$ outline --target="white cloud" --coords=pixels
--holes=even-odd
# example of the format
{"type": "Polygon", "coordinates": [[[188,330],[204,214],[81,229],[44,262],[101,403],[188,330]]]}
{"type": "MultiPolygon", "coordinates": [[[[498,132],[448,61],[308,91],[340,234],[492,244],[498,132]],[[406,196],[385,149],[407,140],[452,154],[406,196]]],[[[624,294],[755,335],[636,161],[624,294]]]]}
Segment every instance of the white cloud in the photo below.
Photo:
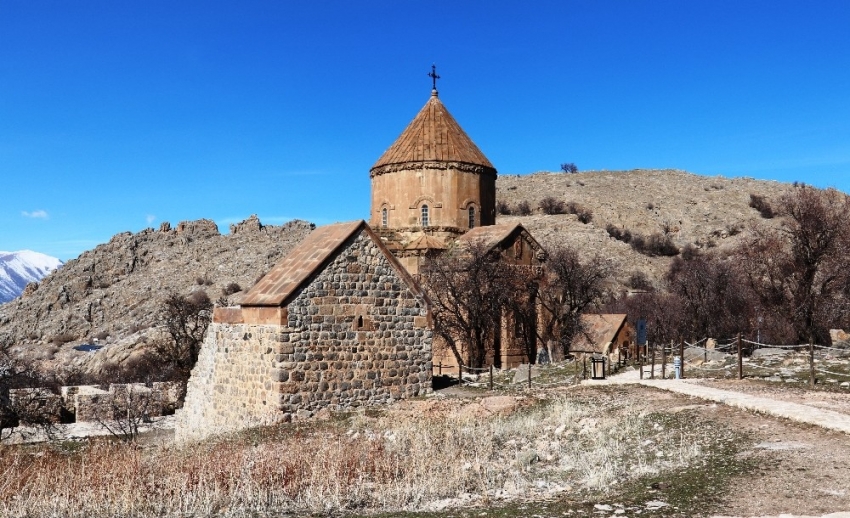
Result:
{"type": "Polygon", "coordinates": [[[156,216],[154,215],[150,215],[150,214],[146,216],[146,220],[148,225],[152,224],[156,219],[156,216]]]}
{"type": "Polygon", "coordinates": [[[31,212],[26,211],[22,211],[21,215],[28,218],[41,219],[48,219],[48,213],[43,210],[36,210],[31,212]]]}

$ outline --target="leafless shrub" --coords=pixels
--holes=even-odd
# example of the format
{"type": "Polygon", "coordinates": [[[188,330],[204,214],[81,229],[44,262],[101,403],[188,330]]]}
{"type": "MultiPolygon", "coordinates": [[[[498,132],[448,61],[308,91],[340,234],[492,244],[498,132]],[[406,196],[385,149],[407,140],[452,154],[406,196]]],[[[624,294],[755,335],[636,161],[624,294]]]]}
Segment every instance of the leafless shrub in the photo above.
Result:
{"type": "Polygon", "coordinates": [[[238,283],[232,282],[226,285],[222,290],[222,295],[226,297],[233,294],[243,291],[241,287],[238,283]]]}
{"type": "Polygon", "coordinates": [[[627,281],[627,285],[632,288],[636,290],[640,290],[651,291],[653,288],[652,283],[644,272],[636,270],[632,273],[627,281]]]}
{"type": "Polygon", "coordinates": [[[539,206],[541,210],[544,214],[550,215],[565,214],[566,212],[566,207],[564,202],[560,200],[556,200],[554,197],[548,196],[541,200],[539,206]]]}
{"type": "Polygon", "coordinates": [[[690,243],[681,248],[680,255],[683,260],[688,261],[695,259],[699,257],[701,253],[699,249],[690,243]]]}
{"type": "Polygon", "coordinates": [[[615,239],[629,244],[632,239],[632,233],[627,229],[622,229],[610,223],[606,224],[606,230],[609,236],[615,239]]]}
{"type": "Polygon", "coordinates": [[[114,437],[126,442],[135,442],[139,435],[142,424],[150,422],[151,415],[161,414],[161,402],[158,393],[131,384],[119,385],[112,384],[111,392],[101,403],[101,408],[96,417],[96,422],[114,437]]]}
{"type": "Polygon", "coordinates": [[[660,233],[654,233],[647,237],[638,234],[634,234],[630,242],[630,244],[634,250],[644,255],[651,256],[674,256],[680,253],[679,249],[672,241],[669,235],[664,235],[660,233]]]}
{"type": "Polygon", "coordinates": [[[157,317],[157,324],[166,331],[167,336],[155,341],[153,345],[156,354],[168,369],[172,369],[179,379],[187,380],[190,372],[196,361],[208,326],[211,320],[213,304],[206,292],[202,291],[195,291],[188,295],[170,294],[162,301],[157,317]]]}
{"type": "Polygon", "coordinates": [[[563,172],[573,174],[578,172],[578,170],[577,166],[573,163],[562,163],[560,167],[563,172]]]}
{"type": "Polygon", "coordinates": [[[531,215],[532,211],[528,202],[524,200],[518,203],[516,207],[516,213],[521,216],[526,216],[531,215]]]}
{"type": "Polygon", "coordinates": [[[577,215],[577,219],[582,223],[586,224],[592,221],[593,215],[592,210],[589,209],[575,202],[569,202],[566,207],[566,211],[570,214],[577,215]]]}
{"type": "Polygon", "coordinates": [[[3,341],[0,345],[0,443],[16,434],[26,434],[24,427],[37,429],[50,435],[57,420],[58,410],[51,403],[51,394],[56,385],[53,379],[40,372],[33,363],[14,356],[11,352],[11,344],[3,341]]]}
{"type": "Polygon", "coordinates": [[[510,206],[507,202],[503,200],[498,200],[496,206],[497,212],[501,215],[511,215],[512,211],[510,206]]]}
{"type": "Polygon", "coordinates": [[[768,219],[773,218],[775,214],[770,204],[763,195],[750,194],[749,206],[757,210],[763,218],[768,219]]]}

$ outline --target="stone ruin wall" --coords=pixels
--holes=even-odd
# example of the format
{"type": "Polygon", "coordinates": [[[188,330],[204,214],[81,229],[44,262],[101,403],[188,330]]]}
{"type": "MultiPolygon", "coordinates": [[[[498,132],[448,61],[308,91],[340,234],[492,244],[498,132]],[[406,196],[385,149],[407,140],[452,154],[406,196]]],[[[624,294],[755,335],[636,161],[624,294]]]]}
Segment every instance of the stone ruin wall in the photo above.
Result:
{"type": "Polygon", "coordinates": [[[46,409],[52,420],[58,423],[107,421],[112,419],[115,408],[126,408],[128,401],[150,417],[157,417],[173,413],[178,403],[181,390],[179,382],[155,382],[149,385],[142,383],[95,385],[61,386],[58,394],[47,388],[34,388],[14,389],[8,390],[8,396],[15,405],[33,405],[37,408],[46,409]]]}
{"type": "Polygon", "coordinates": [[[426,304],[422,297],[413,293],[372,240],[362,232],[349,240],[338,255],[302,289],[286,308],[286,326],[239,323],[213,323],[210,327],[188,386],[186,402],[178,415],[176,435],[179,440],[195,439],[257,425],[309,417],[323,408],[334,410],[385,403],[394,399],[419,395],[430,391],[432,340],[426,304]]]}

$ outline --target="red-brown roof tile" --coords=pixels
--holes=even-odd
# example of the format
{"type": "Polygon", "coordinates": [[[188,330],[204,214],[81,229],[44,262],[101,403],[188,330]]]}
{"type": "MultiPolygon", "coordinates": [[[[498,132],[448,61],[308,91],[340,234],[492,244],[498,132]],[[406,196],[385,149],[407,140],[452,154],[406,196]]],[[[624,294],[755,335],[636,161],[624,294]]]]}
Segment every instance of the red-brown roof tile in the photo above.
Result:
{"type": "Polygon", "coordinates": [[[337,251],[348,239],[361,230],[365,231],[378,246],[400,277],[405,280],[414,293],[422,295],[419,286],[381,241],[381,240],[362,219],[358,221],[339,223],[319,227],[314,230],[243,296],[241,306],[279,306],[286,305],[291,297],[307,282],[314,273],[322,269],[334,256],[337,251]]]}
{"type": "Polygon", "coordinates": [[[398,164],[414,162],[459,162],[482,166],[495,170],[490,162],[464,131],[451,115],[434,92],[429,100],[398,138],[385,152],[371,168],[374,169],[392,164],[398,164]]]}

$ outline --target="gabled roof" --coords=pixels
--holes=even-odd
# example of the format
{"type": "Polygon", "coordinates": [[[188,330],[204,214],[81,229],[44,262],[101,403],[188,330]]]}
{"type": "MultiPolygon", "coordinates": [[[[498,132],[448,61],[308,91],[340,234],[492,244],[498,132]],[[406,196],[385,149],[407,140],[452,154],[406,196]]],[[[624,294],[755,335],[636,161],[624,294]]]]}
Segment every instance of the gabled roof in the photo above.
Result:
{"type": "Polygon", "coordinates": [[[458,239],[459,242],[471,242],[476,241],[484,243],[488,247],[492,248],[503,242],[509,237],[518,229],[525,230],[520,223],[511,223],[507,224],[500,224],[475,227],[471,229],[458,239]]]}
{"type": "Polygon", "coordinates": [[[572,341],[572,349],[582,351],[595,351],[601,353],[605,353],[605,346],[613,341],[626,322],[627,318],[627,314],[584,314],[580,317],[583,328],[583,332],[579,333],[572,341]]]}
{"type": "Polygon", "coordinates": [[[287,304],[292,296],[297,293],[302,286],[307,283],[313,274],[319,272],[332,260],[336,253],[353,235],[362,230],[370,236],[396,271],[407,283],[415,293],[421,294],[417,284],[385,246],[380,239],[363,220],[339,223],[318,227],[313,231],[268,272],[265,276],[243,296],[241,306],[282,306],[287,304]]]}
{"type": "Polygon", "coordinates": [[[445,244],[440,240],[426,234],[414,240],[404,247],[405,250],[428,250],[435,249],[442,250],[446,249],[445,244]]]}
{"type": "Polygon", "coordinates": [[[458,239],[459,243],[467,243],[476,241],[481,242],[491,249],[502,243],[515,234],[521,233],[526,241],[529,242],[533,250],[543,250],[542,246],[533,237],[520,223],[508,223],[502,224],[490,225],[475,227],[467,232],[458,239]]]}
{"type": "Polygon", "coordinates": [[[459,125],[441,102],[435,90],[430,99],[393,144],[385,152],[372,167],[370,171],[374,174],[376,169],[399,164],[422,162],[456,162],[481,166],[495,174],[495,168],[459,125]]]}

